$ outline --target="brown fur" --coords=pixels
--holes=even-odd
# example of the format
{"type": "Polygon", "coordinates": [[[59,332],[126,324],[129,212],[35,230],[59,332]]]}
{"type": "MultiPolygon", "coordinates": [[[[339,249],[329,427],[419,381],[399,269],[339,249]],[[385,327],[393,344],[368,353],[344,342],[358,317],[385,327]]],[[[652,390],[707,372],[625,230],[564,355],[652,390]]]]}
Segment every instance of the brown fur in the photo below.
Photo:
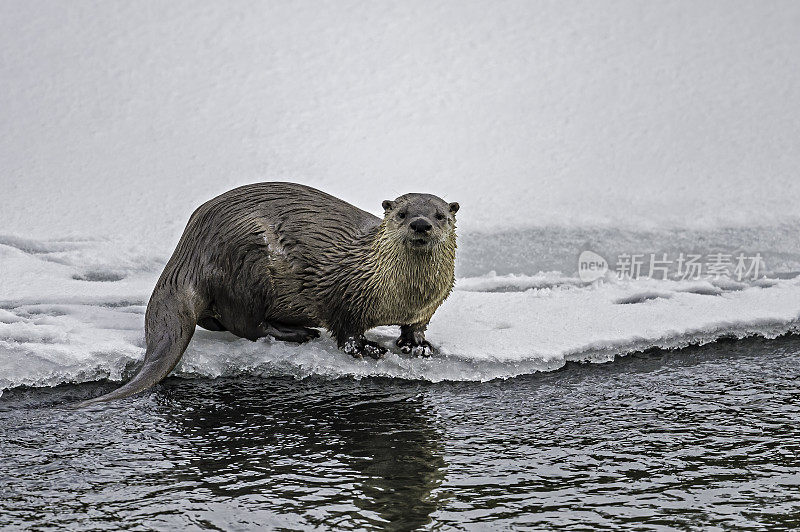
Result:
{"type": "Polygon", "coordinates": [[[301,342],[319,335],[314,326],[329,329],[340,348],[353,355],[379,357],[386,349],[364,339],[363,332],[378,325],[401,325],[401,335],[396,344],[405,351],[426,355],[433,352],[423,333],[434,312],[449,294],[453,286],[456,243],[455,215],[459,205],[426,194],[407,194],[393,201],[384,201],[385,216],[383,220],[330,195],[303,185],[288,183],[260,183],[236,188],[203,204],[192,215],[174,253],[158,281],[147,308],[145,328],[147,351],[142,369],[129,383],[109,394],[86,403],[115,399],[143,391],[167,376],[180,359],[197,325],[212,330],[227,330],[236,335],[253,340],[268,335],[283,340],[301,342]]]}

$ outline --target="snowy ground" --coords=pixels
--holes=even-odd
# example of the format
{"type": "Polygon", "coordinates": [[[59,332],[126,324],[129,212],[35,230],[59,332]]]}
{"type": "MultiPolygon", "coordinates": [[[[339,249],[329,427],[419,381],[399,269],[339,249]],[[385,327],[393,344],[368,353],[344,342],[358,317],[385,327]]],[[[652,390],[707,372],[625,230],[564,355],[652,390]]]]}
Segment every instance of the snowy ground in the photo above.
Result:
{"type": "MultiPolygon", "coordinates": [[[[429,333],[444,355],[427,361],[392,355],[379,363],[348,360],[326,338],[299,348],[268,342],[253,343],[199,331],[178,372],[211,376],[238,372],[345,375],[391,375],[430,379],[487,379],[558,367],[570,359],[603,360],[634,349],[708,341],[721,335],[774,334],[794,329],[800,310],[797,281],[789,278],[739,286],[646,281],[582,283],[574,275],[574,255],[593,245],[598,231],[681,229],[665,248],[635,249],[639,243],[617,239],[613,252],[746,250],[767,253],[774,272],[798,270],[799,181],[800,95],[800,5],[795,2],[448,2],[171,2],[159,5],[85,1],[2,2],[0,13],[0,390],[18,384],[43,385],[126,376],[141,354],[144,304],[190,213],[198,204],[236,185],[263,180],[293,180],[316,186],[378,214],[381,200],[411,191],[427,191],[460,203],[459,228],[466,238],[459,288],[437,314],[429,333]],[[491,270],[519,275],[499,280],[487,275],[491,270]]],[[[373,332],[388,343],[391,331],[373,332]]]]}
{"type": "MultiPolygon", "coordinates": [[[[452,296],[438,309],[427,334],[441,352],[431,359],[418,359],[392,352],[381,361],[355,360],[339,352],[327,336],[301,346],[268,340],[253,342],[199,329],[177,371],[179,375],[211,377],[240,374],[310,376],[384,376],[431,380],[488,380],[559,368],[569,360],[606,362],[618,355],[653,347],[672,348],[712,341],[721,337],[774,336],[796,330],[800,324],[800,277],[742,282],[727,280],[678,281],[645,279],[621,281],[611,274],[591,283],[555,272],[532,275],[489,275],[460,279],[452,296]]],[[[2,277],[3,298],[0,302],[0,390],[20,385],[46,386],[106,378],[118,380],[128,377],[143,353],[143,321],[146,302],[160,266],[134,256],[114,268],[97,262],[104,244],[91,242],[39,242],[7,239],[0,247],[0,264],[17,275],[2,277]]],[[[369,333],[390,348],[398,329],[384,326],[369,333]]]]}

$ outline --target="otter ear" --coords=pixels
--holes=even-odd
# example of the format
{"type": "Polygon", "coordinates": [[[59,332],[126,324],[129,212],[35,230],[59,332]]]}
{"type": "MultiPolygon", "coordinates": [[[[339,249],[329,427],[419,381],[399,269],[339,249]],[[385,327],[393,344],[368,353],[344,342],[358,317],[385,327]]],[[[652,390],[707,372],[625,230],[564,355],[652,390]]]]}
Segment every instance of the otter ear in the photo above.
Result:
{"type": "Polygon", "coordinates": [[[390,200],[384,200],[382,203],[383,210],[387,212],[392,210],[395,206],[395,202],[390,200]]]}
{"type": "Polygon", "coordinates": [[[451,214],[454,214],[458,211],[460,207],[459,203],[455,202],[451,202],[449,205],[449,210],[451,214]]]}

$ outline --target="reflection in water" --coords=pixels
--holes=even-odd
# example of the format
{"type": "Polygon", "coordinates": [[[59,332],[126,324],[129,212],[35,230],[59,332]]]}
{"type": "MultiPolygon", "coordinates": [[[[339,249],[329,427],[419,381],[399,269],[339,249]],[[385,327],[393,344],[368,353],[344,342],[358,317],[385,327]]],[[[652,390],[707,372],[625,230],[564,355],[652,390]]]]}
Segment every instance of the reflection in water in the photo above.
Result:
{"type": "Polygon", "coordinates": [[[279,379],[228,379],[198,384],[194,381],[178,381],[160,398],[158,410],[173,430],[192,447],[184,450],[186,460],[176,461],[176,479],[209,491],[217,498],[234,498],[253,508],[269,508],[272,513],[303,516],[306,523],[334,525],[340,528],[387,524],[410,529],[426,524],[438,504],[431,494],[443,479],[445,463],[441,455],[440,438],[432,413],[419,394],[419,384],[387,387],[374,382],[330,381],[279,379]]]}
{"type": "Polygon", "coordinates": [[[727,342],[669,353],[655,352],[628,356],[607,364],[570,364],[560,371],[489,383],[416,383],[385,379],[296,380],[275,378],[171,379],[144,396],[78,412],[59,406],[115,387],[113,383],[12,390],[0,397],[0,529],[254,529],[553,529],[616,529],[635,525],[659,528],[796,529],[800,522],[800,364],[800,336],[727,342]]]}

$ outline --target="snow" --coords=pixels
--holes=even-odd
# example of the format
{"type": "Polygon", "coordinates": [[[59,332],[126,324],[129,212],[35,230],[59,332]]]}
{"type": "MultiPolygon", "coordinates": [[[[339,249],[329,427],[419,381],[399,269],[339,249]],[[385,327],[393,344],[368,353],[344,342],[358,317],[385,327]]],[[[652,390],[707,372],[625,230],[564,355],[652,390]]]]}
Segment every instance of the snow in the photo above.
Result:
{"type": "MultiPolygon", "coordinates": [[[[606,234],[611,251],[635,252],[624,228],[677,236],[662,251],[720,248],[769,252],[768,259],[791,274],[800,262],[794,237],[800,224],[800,153],[794,144],[800,133],[800,4],[793,2],[559,2],[357,1],[236,3],[174,1],[153,6],[114,1],[59,2],[11,0],[0,6],[0,388],[127,377],[142,354],[144,305],[191,212],[205,200],[243,183],[287,179],[315,186],[379,215],[381,201],[410,191],[431,192],[458,203],[463,279],[432,321],[429,336],[442,353],[428,360],[392,354],[379,362],[350,360],[325,337],[303,346],[251,341],[199,330],[178,370],[179,375],[275,374],[484,380],[558,368],[569,360],[605,361],[630,351],[711,341],[721,336],[773,335],[795,330],[800,309],[796,278],[755,282],[583,282],[573,275],[572,252],[606,234]]],[[[383,328],[369,333],[389,345],[396,330],[383,328]]]]}
{"type": "Polygon", "coordinates": [[[800,154],[794,142],[800,135],[800,5],[790,0],[771,2],[526,2],[407,1],[398,3],[346,0],[306,3],[282,1],[247,3],[176,1],[147,7],[123,1],[33,2],[18,0],[0,4],[0,150],[2,190],[0,224],[3,233],[42,238],[93,234],[150,243],[163,253],[171,249],[192,209],[212,196],[244,183],[270,179],[303,181],[379,214],[381,201],[411,191],[427,191],[461,203],[460,224],[466,230],[557,224],[642,226],[776,223],[800,215],[800,154]]]}
{"type": "MultiPolygon", "coordinates": [[[[392,350],[382,361],[356,360],[339,351],[327,335],[300,346],[267,339],[254,342],[199,329],[177,370],[176,375],[214,377],[237,374],[343,377],[379,376],[429,380],[488,380],[556,369],[571,361],[607,362],[617,355],[658,347],[667,349],[710,342],[723,337],[770,336],[799,331],[800,322],[800,278],[743,284],[729,281],[656,281],[647,279],[618,281],[611,277],[588,284],[542,272],[521,283],[525,276],[511,275],[460,279],[453,294],[435,314],[427,335],[440,352],[429,360],[400,354],[392,345],[399,332],[397,327],[379,327],[368,334],[392,350]]],[[[13,287],[4,281],[4,292],[18,297],[0,302],[0,390],[20,385],[45,386],[106,378],[121,380],[128,377],[144,354],[143,326],[145,305],[155,274],[137,274],[120,281],[94,282],[72,279],[62,264],[48,262],[28,276],[35,283],[13,287]],[[50,287],[38,279],[57,279],[60,273],[61,292],[49,293],[50,287]]],[[[23,251],[17,259],[24,265],[23,251]]]]}

